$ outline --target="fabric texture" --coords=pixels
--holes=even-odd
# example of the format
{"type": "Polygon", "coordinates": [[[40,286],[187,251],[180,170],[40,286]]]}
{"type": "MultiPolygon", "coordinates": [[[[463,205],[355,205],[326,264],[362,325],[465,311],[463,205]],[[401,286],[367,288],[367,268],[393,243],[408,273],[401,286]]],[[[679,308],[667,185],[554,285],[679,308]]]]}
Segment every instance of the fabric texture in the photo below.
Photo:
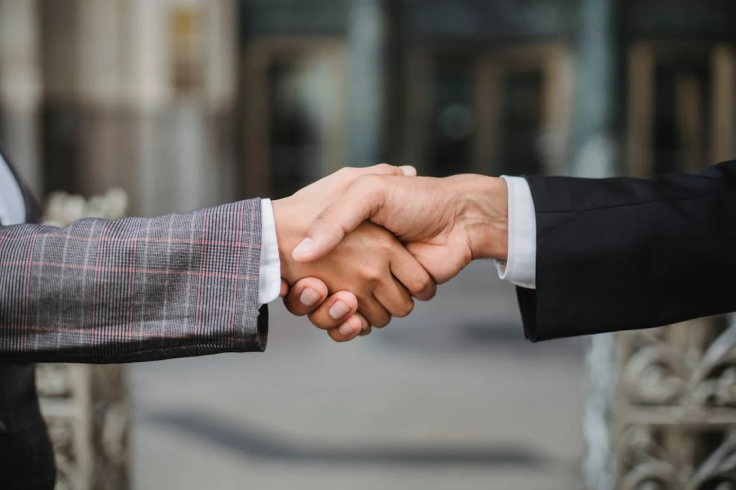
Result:
{"type": "Polygon", "coordinates": [[[506,261],[495,261],[499,276],[502,280],[506,280],[517,286],[534,289],[536,284],[536,218],[534,208],[534,204],[529,185],[523,177],[517,177],[501,176],[507,182],[508,194],[508,255],[506,261]]]}
{"type": "Polygon", "coordinates": [[[262,351],[266,346],[267,328],[259,320],[258,288],[260,261],[260,200],[251,200],[203,210],[151,219],[133,218],[112,221],[84,219],[64,228],[26,224],[0,228],[0,357],[36,362],[122,363],[227,352],[262,351]]]}
{"type": "Polygon", "coordinates": [[[272,204],[270,199],[261,199],[261,220],[262,226],[261,241],[259,293],[259,303],[263,305],[267,304],[279,298],[281,290],[281,279],[280,256],[278,246],[274,212],[272,204]]]}
{"type": "Polygon", "coordinates": [[[645,180],[628,178],[590,179],[559,177],[527,177],[534,202],[537,226],[536,289],[516,288],[526,336],[534,341],[564,337],[661,326],[701,317],[736,311],[736,297],[732,283],[736,273],[736,160],[711,167],[700,175],[664,175],[645,180]]]}
{"type": "MultiPolygon", "coordinates": [[[[151,219],[134,218],[112,221],[85,219],[64,228],[27,224],[0,227],[0,487],[4,490],[53,490],[55,479],[54,452],[38,405],[34,366],[25,362],[59,362],[104,363],[142,361],[225,352],[261,351],[266,347],[268,314],[267,307],[258,308],[261,218],[258,199],[208,209],[151,219]]],[[[21,184],[28,223],[40,221],[39,207],[21,184]]]]}

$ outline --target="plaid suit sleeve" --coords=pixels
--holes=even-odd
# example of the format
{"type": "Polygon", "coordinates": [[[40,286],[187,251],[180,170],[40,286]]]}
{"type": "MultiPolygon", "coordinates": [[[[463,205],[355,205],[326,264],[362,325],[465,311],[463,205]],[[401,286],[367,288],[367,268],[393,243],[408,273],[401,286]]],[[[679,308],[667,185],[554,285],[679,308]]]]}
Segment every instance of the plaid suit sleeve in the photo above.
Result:
{"type": "Polygon", "coordinates": [[[0,228],[0,358],[31,362],[121,363],[229,352],[264,351],[267,339],[267,310],[259,311],[258,295],[261,228],[260,201],[255,199],[208,209],[150,219],[134,218],[115,220],[84,219],[64,228],[26,224],[0,228]]]}

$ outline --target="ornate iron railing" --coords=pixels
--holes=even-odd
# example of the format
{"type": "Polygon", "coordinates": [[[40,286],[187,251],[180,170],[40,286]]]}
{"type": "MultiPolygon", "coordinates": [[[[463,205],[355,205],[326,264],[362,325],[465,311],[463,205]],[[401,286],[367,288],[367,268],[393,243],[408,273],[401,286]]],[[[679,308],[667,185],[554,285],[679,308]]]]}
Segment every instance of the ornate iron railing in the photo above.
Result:
{"type": "MultiPolygon", "coordinates": [[[[114,365],[42,364],[37,367],[37,382],[43,413],[49,428],[55,451],[58,471],[56,490],[127,490],[129,486],[128,461],[128,443],[129,407],[127,395],[125,366],[114,365]]],[[[119,190],[112,190],[102,196],[96,196],[88,200],[64,193],[56,193],[50,196],[46,206],[44,222],[62,227],[84,217],[115,219],[126,216],[128,201],[126,194],[119,190]]]]}

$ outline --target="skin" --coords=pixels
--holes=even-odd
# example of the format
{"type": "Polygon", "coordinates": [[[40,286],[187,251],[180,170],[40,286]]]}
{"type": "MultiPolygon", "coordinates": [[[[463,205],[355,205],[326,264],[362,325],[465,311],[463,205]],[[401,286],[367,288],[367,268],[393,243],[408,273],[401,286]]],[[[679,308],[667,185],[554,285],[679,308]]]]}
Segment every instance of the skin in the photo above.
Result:
{"type": "MultiPolygon", "coordinates": [[[[508,232],[507,186],[503,179],[477,175],[460,175],[442,179],[393,175],[365,175],[355,180],[348,190],[315,218],[306,234],[307,239],[293,251],[293,258],[300,263],[310,263],[324,257],[363,223],[368,221],[381,226],[394,234],[429,273],[437,283],[444,283],[456,275],[473,260],[488,258],[505,260],[507,256],[508,232]]],[[[323,295],[325,290],[313,278],[296,284],[284,301],[291,312],[310,314],[310,320],[317,326],[332,332],[346,327],[342,324],[326,320],[324,310],[335,298],[323,295]],[[313,289],[319,300],[308,307],[300,299],[306,289],[313,289]]],[[[359,314],[350,317],[352,322],[370,323],[370,319],[360,318],[359,314]]],[[[340,298],[353,306],[356,302],[341,291],[340,298]]]]}
{"type": "MultiPolygon", "coordinates": [[[[437,287],[432,277],[396,237],[376,224],[368,222],[359,223],[327,253],[308,261],[298,261],[293,256],[294,248],[307,236],[309,225],[326,207],[335,202],[361,178],[370,175],[402,177],[415,174],[413,169],[380,165],[364,169],[345,168],[301,190],[290,197],[272,202],[281,262],[282,277],[292,294],[287,298],[287,306],[308,303],[315,298],[324,298],[326,293],[334,295],[316,311],[307,312],[316,325],[329,325],[328,332],[333,339],[340,341],[349,340],[362,332],[370,330],[370,326],[382,327],[388,324],[392,317],[404,317],[412,311],[415,298],[426,300],[434,296],[437,287]],[[301,278],[318,278],[320,279],[297,284],[301,278]],[[307,293],[304,284],[313,284],[307,293]]],[[[300,308],[296,314],[306,312],[300,308]]]]}

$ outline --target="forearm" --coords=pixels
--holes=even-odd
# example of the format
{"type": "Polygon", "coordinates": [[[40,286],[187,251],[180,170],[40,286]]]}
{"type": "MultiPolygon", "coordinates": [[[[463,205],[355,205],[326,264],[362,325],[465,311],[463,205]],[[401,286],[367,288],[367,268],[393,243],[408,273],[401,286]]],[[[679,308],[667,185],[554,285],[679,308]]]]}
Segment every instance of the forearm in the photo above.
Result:
{"type": "Polygon", "coordinates": [[[112,221],[85,219],[64,228],[33,225],[20,225],[0,228],[0,357],[33,362],[127,362],[209,354],[230,351],[259,351],[265,349],[266,327],[259,319],[259,270],[261,221],[259,199],[199,211],[151,219],[134,218],[112,221]]]}

